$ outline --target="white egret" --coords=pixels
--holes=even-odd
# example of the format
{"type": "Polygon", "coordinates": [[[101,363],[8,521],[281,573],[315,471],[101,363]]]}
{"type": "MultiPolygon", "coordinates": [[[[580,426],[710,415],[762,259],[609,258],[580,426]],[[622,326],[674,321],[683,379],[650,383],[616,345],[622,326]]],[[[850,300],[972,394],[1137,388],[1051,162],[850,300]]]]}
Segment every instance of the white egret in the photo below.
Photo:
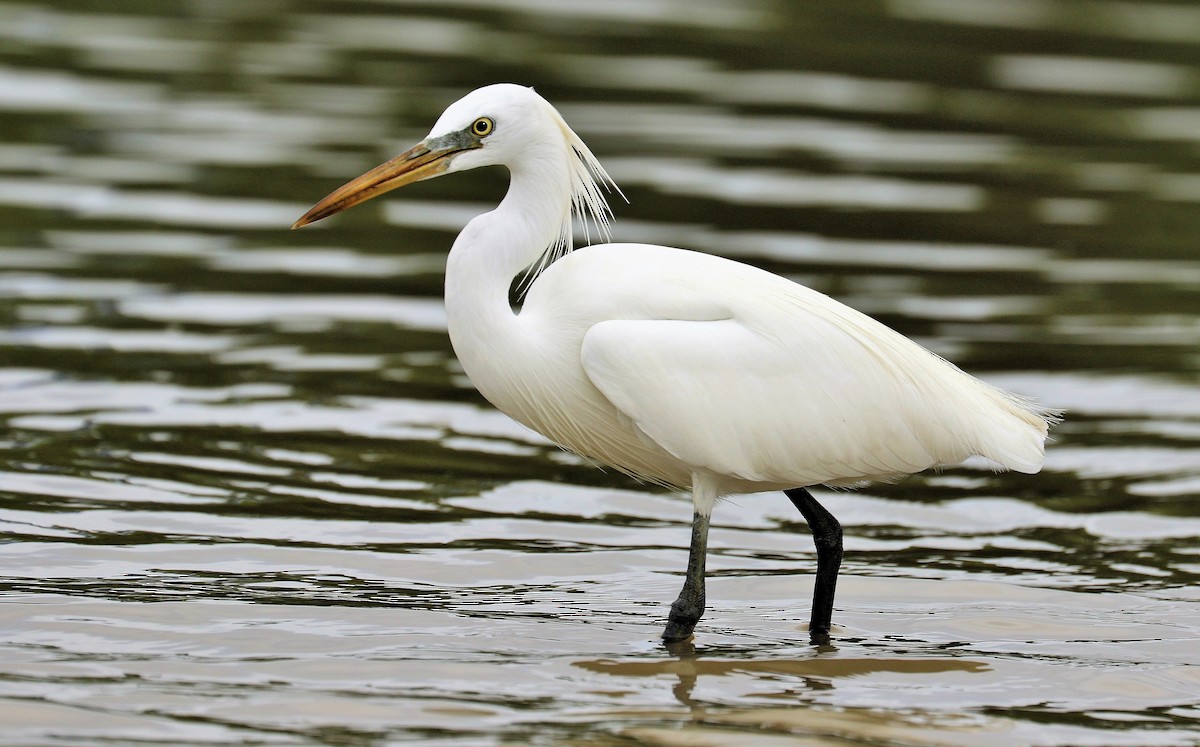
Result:
{"type": "Polygon", "coordinates": [[[478,89],[449,106],[421,143],[329,194],[295,223],[298,228],[405,184],[492,164],[510,170],[510,188],[497,208],[470,221],[454,243],[446,267],[445,299],[450,339],[467,376],[493,405],[564,448],[644,480],[691,491],[694,511],[689,561],[682,592],[671,607],[663,639],[686,639],[704,611],[704,569],[710,514],[718,497],[733,492],[783,490],[809,523],[817,548],[817,571],[810,625],[813,641],[828,636],[842,543],[841,526],[804,488],[816,485],[849,485],[906,475],[980,454],[1003,468],[1034,474],[1043,464],[1045,437],[1057,414],[987,385],[874,320],[818,292],[746,264],[682,249],[631,243],[599,244],[572,251],[572,212],[591,219],[605,239],[610,212],[602,191],[615,186],[593,154],[551,105],[531,89],[503,83],[478,89]],[[508,302],[512,280],[532,266],[535,273],[518,312],[508,302]]]}

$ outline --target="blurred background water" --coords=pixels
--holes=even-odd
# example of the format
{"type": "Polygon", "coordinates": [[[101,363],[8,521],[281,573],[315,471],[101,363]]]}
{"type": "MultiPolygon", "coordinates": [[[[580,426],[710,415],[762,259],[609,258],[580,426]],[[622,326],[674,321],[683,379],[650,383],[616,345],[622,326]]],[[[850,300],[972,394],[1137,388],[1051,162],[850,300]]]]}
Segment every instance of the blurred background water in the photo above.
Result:
{"type": "Polygon", "coordinates": [[[0,673],[0,744],[494,745],[1197,744],[1200,736],[1200,3],[1153,0],[611,0],[193,0],[0,1],[0,673]],[[656,640],[684,570],[690,503],[579,462],[490,409],[461,374],[446,338],[440,292],[445,253],[459,228],[502,196],[506,175],[482,171],[412,187],[300,233],[286,229],[318,197],[422,137],[445,106],[472,88],[501,80],[531,84],[558,106],[629,196],[616,207],[615,239],[682,245],[748,261],[835,295],[991,381],[1067,410],[1040,476],[998,474],[968,466],[850,493],[820,493],[848,531],[833,647],[804,644],[814,553],[802,520],[781,495],[735,496],[714,514],[708,611],[691,650],[667,652],[656,640]]]}

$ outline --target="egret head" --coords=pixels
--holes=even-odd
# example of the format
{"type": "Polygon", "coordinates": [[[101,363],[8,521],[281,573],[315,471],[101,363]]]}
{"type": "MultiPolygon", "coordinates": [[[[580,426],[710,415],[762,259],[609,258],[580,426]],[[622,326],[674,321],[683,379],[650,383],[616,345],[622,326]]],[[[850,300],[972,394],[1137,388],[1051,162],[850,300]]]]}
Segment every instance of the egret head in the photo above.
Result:
{"type": "Polygon", "coordinates": [[[491,165],[506,165],[511,168],[558,152],[566,165],[562,174],[564,198],[582,199],[593,214],[599,206],[602,214],[608,211],[592,173],[608,184],[612,184],[590,152],[553,107],[532,89],[512,84],[497,84],[475,90],[449,106],[422,141],[398,156],[340,187],[315,205],[292,226],[297,228],[329,216],[398,187],[445,174],[491,165]]]}
{"type": "Polygon", "coordinates": [[[533,89],[513,84],[496,84],[475,90],[452,104],[444,111],[423,142],[443,142],[466,146],[449,157],[444,173],[451,173],[489,165],[512,164],[523,151],[567,148],[562,131],[555,126],[555,120],[561,121],[561,116],[533,89]]]}

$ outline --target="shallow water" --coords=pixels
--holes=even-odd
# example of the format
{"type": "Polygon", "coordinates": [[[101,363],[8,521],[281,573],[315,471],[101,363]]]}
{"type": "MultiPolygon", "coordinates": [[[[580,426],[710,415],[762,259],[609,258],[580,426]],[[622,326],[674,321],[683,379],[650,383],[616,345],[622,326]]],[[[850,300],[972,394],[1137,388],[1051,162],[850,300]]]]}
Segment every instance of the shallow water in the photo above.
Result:
{"type": "Polygon", "coordinates": [[[0,2],[0,411],[0,744],[545,745],[1180,745],[1200,743],[1200,4],[1106,0],[907,0],[795,3],[497,1],[311,3],[294,0],[158,5],[0,2]],[[502,79],[531,84],[557,104],[622,186],[614,238],[683,245],[741,259],[787,275],[866,311],[986,379],[1067,411],[1039,476],[996,474],[976,464],[853,492],[819,493],[847,530],[832,646],[804,643],[814,554],[802,519],[780,495],[732,496],[713,516],[708,611],[692,644],[667,650],[656,640],[686,561],[689,501],[583,464],[489,408],[460,373],[446,337],[440,290],[445,253],[459,227],[502,195],[504,174],[479,172],[412,187],[299,233],[285,230],[319,196],[423,136],[443,107],[469,89],[502,79]]]}

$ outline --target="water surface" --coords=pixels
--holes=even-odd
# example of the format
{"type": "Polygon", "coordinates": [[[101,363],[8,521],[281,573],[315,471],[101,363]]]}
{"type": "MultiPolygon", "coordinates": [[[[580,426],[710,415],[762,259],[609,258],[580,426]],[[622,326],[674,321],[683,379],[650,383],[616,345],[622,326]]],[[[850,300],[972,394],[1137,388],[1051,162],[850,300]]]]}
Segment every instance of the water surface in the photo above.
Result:
{"type": "Polygon", "coordinates": [[[0,1],[0,554],[0,742],[8,744],[543,745],[1186,745],[1200,742],[1200,38],[1200,4],[1051,0],[832,2],[539,2],[535,0],[105,4],[0,1]],[[686,564],[689,501],[583,464],[491,409],[465,380],[446,339],[440,275],[455,232],[503,195],[504,174],[479,171],[409,188],[300,233],[286,229],[320,195],[420,139],[446,104],[475,87],[506,79],[533,85],[558,106],[629,196],[616,201],[615,239],[676,244],[744,260],[798,280],[871,314],[987,380],[1068,410],[1039,476],[997,474],[975,463],[855,492],[819,493],[847,529],[833,646],[805,644],[814,551],[801,518],[781,495],[732,496],[713,516],[708,611],[692,644],[668,651],[656,640],[686,564]]]}

